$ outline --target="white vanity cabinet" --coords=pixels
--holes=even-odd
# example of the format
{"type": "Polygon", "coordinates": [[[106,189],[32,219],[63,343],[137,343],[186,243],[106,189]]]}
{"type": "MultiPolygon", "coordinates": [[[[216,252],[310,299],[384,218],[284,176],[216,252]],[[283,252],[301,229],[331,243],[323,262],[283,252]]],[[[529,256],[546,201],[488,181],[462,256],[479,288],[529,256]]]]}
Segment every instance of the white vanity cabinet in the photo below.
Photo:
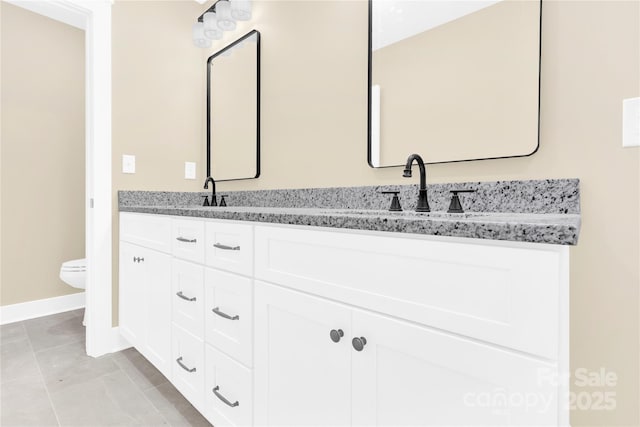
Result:
{"type": "Polygon", "coordinates": [[[121,213],[120,291],[121,329],[124,336],[169,377],[176,387],[216,426],[284,426],[511,425],[568,425],[568,247],[563,246],[332,229],[126,213],[121,213]],[[135,257],[153,260],[145,271],[135,257]]]}
{"type": "Polygon", "coordinates": [[[256,226],[255,237],[255,425],[304,425],[308,424],[382,426],[413,425],[568,425],[568,414],[559,401],[565,397],[567,384],[562,375],[568,371],[568,248],[558,246],[412,236],[389,233],[368,233],[288,227],[256,226]],[[337,343],[331,339],[336,329],[342,333],[337,343]]]}

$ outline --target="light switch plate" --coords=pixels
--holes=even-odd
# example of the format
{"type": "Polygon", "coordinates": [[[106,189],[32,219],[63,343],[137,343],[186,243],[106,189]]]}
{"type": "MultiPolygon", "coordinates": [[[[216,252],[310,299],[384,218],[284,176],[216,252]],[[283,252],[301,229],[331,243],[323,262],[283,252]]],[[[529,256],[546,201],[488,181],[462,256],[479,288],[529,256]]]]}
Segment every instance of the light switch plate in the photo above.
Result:
{"type": "Polygon", "coordinates": [[[123,173],[134,174],[135,172],[135,155],[123,155],[122,158],[122,171],[123,173]]]}
{"type": "Polygon", "coordinates": [[[196,163],[194,162],[185,162],[185,179],[190,179],[195,180],[196,178],[196,163]]]}
{"type": "Polygon", "coordinates": [[[623,99],[623,147],[635,147],[640,146],[640,97],[623,99]]]}

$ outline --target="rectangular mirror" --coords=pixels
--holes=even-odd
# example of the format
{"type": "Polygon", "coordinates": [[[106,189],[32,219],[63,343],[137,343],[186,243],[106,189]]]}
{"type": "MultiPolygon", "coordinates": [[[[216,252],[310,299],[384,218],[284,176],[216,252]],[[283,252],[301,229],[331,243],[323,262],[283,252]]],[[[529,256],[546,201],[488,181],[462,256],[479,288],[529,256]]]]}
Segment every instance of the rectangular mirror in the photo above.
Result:
{"type": "Polygon", "coordinates": [[[224,181],[257,178],[260,174],[260,33],[254,30],[210,57],[207,62],[207,176],[211,176],[217,181],[224,181]]]}
{"type": "Polygon", "coordinates": [[[541,1],[521,0],[369,0],[369,103],[368,162],[371,167],[403,166],[409,154],[418,153],[429,163],[435,163],[533,155],[539,145],[539,92],[541,1]]]}

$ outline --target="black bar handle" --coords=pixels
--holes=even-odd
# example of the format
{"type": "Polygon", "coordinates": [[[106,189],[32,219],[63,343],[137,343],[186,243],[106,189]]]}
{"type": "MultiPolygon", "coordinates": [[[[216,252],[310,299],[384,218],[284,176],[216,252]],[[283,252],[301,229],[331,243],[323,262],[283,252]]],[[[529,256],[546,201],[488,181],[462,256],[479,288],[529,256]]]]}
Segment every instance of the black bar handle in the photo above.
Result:
{"type": "Polygon", "coordinates": [[[212,309],[212,312],[219,316],[229,320],[239,320],[239,315],[231,316],[219,310],[219,307],[216,307],[212,309]]]}
{"type": "Polygon", "coordinates": [[[230,407],[235,407],[239,406],[239,402],[237,401],[236,400],[233,404],[221,394],[218,390],[220,389],[218,385],[212,389],[212,391],[216,396],[219,399],[224,403],[230,407]]]}
{"type": "Polygon", "coordinates": [[[178,237],[175,239],[181,242],[190,243],[196,243],[197,241],[197,239],[189,239],[182,237],[178,237]]]}
{"type": "Polygon", "coordinates": [[[194,297],[190,298],[184,295],[182,291],[180,291],[175,294],[180,298],[190,302],[194,302],[196,301],[196,297],[194,297]]]}
{"type": "Polygon", "coordinates": [[[188,368],[187,366],[182,363],[182,357],[179,357],[176,361],[181,368],[190,373],[192,373],[196,372],[196,368],[188,368]]]}
{"type": "Polygon", "coordinates": [[[231,250],[236,251],[240,250],[240,246],[230,246],[218,243],[215,243],[213,246],[216,248],[224,250],[231,250]]]}

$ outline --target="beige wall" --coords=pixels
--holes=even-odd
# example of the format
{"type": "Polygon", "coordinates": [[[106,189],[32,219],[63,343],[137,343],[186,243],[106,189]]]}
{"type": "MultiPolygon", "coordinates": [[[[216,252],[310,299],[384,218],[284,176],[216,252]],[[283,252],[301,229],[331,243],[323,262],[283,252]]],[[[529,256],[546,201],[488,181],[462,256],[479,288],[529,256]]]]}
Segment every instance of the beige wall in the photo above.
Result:
{"type": "MultiPolygon", "coordinates": [[[[572,411],[573,425],[639,425],[639,282],[640,150],[621,148],[621,99],[640,95],[640,3],[636,1],[545,1],[543,8],[543,41],[540,151],[528,158],[436,165],[427,168],[429,182],[577,177],[581,179],[583,224],[579,245],[571,250],[571,369],[604,367],[618,374],[616,411],[572,411]]],[[[373,170],[366,164],[366,98],[367,36],[366,3],[359,1],[273,1],[254,1],[254,19],[241,25],[230,40],[255,28],[262,33],[262,176],[257,180],[220,183],[219,190],[317,187],[408,183],[399,169],[373,170]]],[[[205,59],[216,50],[198,51],[189,47],[190,24],[205,9],[194,2],[116,3],[114,9],[114,189],[200,190],[204,155],[204,104],[205,59]],[[139,173],[130,177],[119,174],[121,153],[138,154],[139,173]],[[183,160],[199,160],[199,179],[195,182],[182,179],[183,160]]]]}
{"type": "Polygon", "coordinates": [[[1,145],[1,244],[3,249],[1,261],[1,304],[6,305],[71,294],[77,291],[58,279],[60,266],[63,261],[85,257],[84,206],[85,195],[84,74],[84,31],[72,27],[14,6],[1,1],[2,110],[1,145]]]}
{"type": "Polygon", "coordinates": [[[115,1],[112,10],[112,66],[113,78],[112,121],[113,183],[113,280],[114,291],[113,323],[117,325],[118,245],[118,223],[117,190],[129,190],[197,191],[202,188],[206,173],[205,120],[205,79],[206,67],[201,50],[191,46],[191,25],[203,11],[203,6],[193,1],[126,1],[115,1]],[[136,155],[136,174],[121,174],[123,154],[136,155]],[[197,180],[184,180],[184,165],[185,161],[196,162],[197,180]]]}

